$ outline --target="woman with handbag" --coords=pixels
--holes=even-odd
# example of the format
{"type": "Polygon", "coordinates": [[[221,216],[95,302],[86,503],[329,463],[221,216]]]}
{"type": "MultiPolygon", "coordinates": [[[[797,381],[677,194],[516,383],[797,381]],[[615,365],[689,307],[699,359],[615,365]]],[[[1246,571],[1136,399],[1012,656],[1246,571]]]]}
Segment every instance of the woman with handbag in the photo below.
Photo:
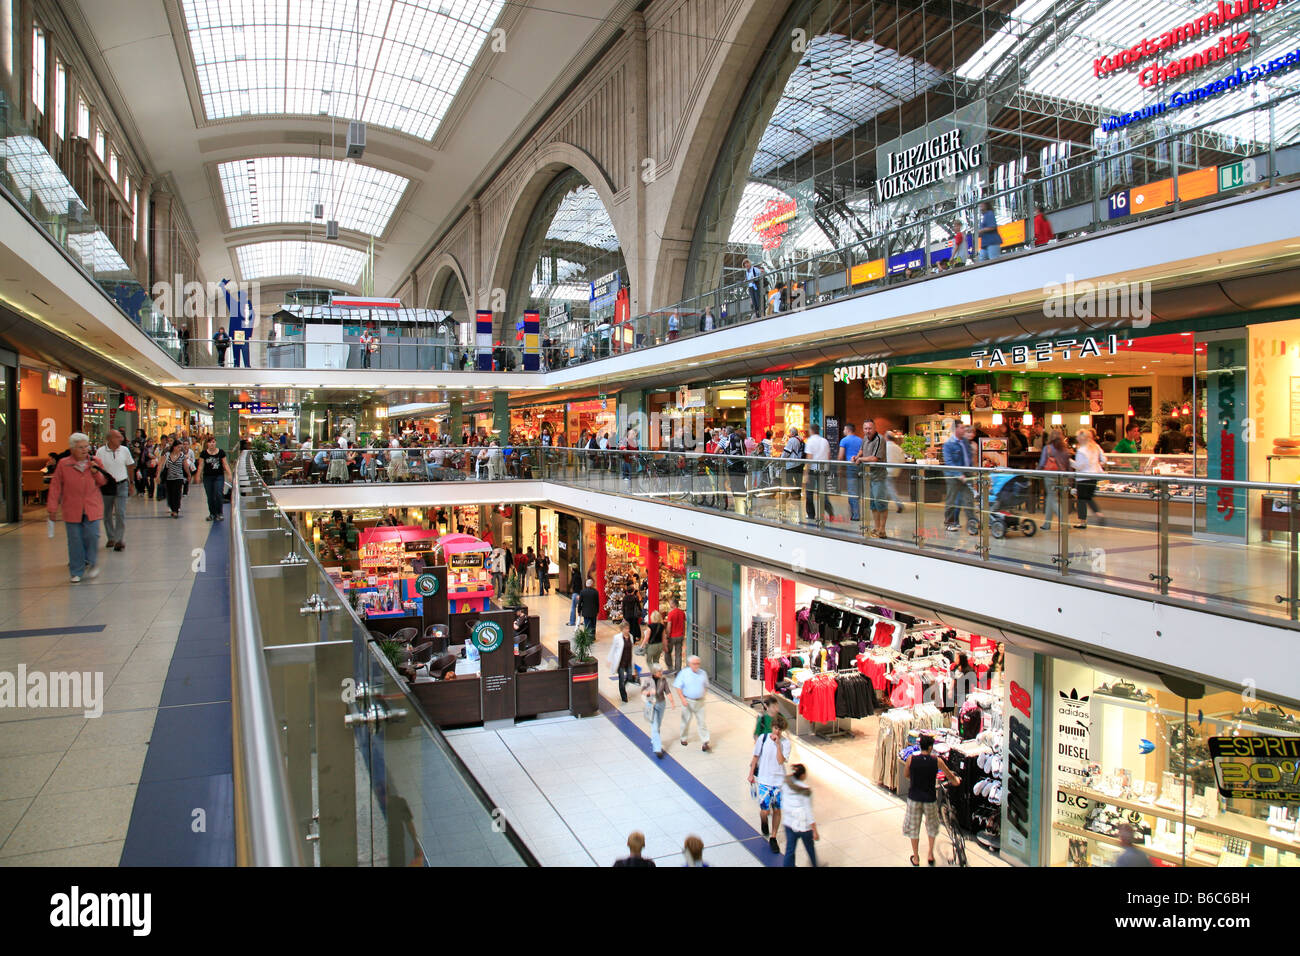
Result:
{"type": "MultiPolygon", "coordinates": [[[[1068,447],[1062,434],[1058,431],[1053,433],[1051,440],[1045,445],[1040,455],[1039,470],[1051,472],[1064,472],[1070,470],[1070,456],[1068,447]]],[[[1062,479],[1054,477],[1044,479],[1045,507],[1045,515],[1042,530],[1050,530],[1052,518],[1054,514],[1061,520],[1059,508],[1059,490],[1062,479]]]]}
{"type": "Polygon", "coordinates": [[[168,505],[172,518],[179,518],[182,492],[191,472],[191,467],[181,441],[173,441],[167,454],[163,459],[159,467],[161,477],[165,486],[168,505]]]}
{"type": "Polygon", "coordinates": [[[206,495],[209,514],[206,520],[213,521],[224,521],[223,508],[225,482],[232,481],[232,476],[225,451],[219,448],[215,437],[209,435],[204,444],[204,449],[199,456],[201,461],[202,481],[206,495]]]}
{"type": "Polygon", "coordinates": [[[648,633],[640,644],[645,650],[647,665],[656,667],[662,653],[665,627],[660,613],[657,609],[650,614],[648,633]]]}
{"type": "Polygon", "coordinates": [[[651,727],[650,738],[652,750],[657,758],[662,759],[664,755],[661,736],[661,724],[667,706],[677,706],[673,700],[668,680],[664,676],[662,663],[650,662],[650,674],[642,676],[641,687],[646,718],[651,727]]]}

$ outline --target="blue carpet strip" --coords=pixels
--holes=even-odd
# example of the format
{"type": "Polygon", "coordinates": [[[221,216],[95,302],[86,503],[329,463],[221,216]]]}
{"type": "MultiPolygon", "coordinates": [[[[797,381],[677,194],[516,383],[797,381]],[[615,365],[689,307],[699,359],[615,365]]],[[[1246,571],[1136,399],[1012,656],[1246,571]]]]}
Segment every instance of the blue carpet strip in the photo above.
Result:
{"type": "Polygon", "coordinates": [[[76,634],[98,633],[106,630],[106,625],[83,625],[61,627],[0,630],[0,639],[20,638],[34,636],[60,636],[76,634]]]}
{"type": "Polygon", "coordinates": [[[194,584],[165,682],[120,861],[121,866],[235,866],[233,761],[230,672],[229,568],[230,540],[226,524],[212,524],[205,543],[207,568],[194,584]]]}
{"type": "Polygon", "coordinates": [[[650,736],[602,695],[598,695],[599,708],[603,715],[614,723],[623,735],[629,740],[706,811],[734,838],[765,866],[778,867],[783,866],[783,854],[773,853],[766,839],[671,756],[665,747],[666,756],[661,760],[656,759],[650,747],[650,736]]]}

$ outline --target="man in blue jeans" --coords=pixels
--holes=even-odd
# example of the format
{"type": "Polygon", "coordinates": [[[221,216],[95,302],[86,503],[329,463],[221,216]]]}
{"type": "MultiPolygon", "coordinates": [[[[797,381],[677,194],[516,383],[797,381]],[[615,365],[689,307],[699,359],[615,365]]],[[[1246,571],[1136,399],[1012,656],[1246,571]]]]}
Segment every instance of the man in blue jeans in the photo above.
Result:
{"type": "Polygon", "coordinates": [[[974,497],[968,482],[972,476],[965,470],[973,465],[973,452],[970,437],[974,429],[958,420],[953,423],[951,435],[942,448],[944,464],[955,467],[945,470],[946,493],[945,498],[945,524],[948,532],[960,530],[961,512],[965,509],[971,522],[975,520],[974,497]]]}
{"type": "Polygon", "coordinates": [[[856,524],[860,519],[860,469],[856,462],[862,447],[862,439],[856,435],[852,424],[846,423],[843,427],[844,434],[839,441],[838,459],[847,463],[845,470],[847,474],[846,489],[849,502],[851,521],[856,524]]]}
{"type": "Polygon", "coordinates": [[[743,264],[745,269],[745,276],[753,314],[756,317],[762,316],[763,312],[761,301],[761,293],[762,273],[761,269],[746,257],[743,264]]]}

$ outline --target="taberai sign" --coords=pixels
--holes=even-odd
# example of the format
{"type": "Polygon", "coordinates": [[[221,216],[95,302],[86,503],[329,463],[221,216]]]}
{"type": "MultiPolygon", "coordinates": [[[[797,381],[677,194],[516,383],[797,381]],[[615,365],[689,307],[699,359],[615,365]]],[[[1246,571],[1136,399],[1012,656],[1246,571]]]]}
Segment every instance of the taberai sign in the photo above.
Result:
{"type": "MultiPolygon", "coordinates": [[[[1132,45],[1115,53],[1094,58],[1094,77],[1102,77],[1138,64],[1207,35],[1212,35],[1231,28],[1241,20],[1256,13],[1268,13],[1278,6],[1282,0],[1218,0],[1214,7],[1198,16],[1154,36],[1141,38],[1132,45]]],[[[1184,57],[1172,58],[1165,65],[1147,64],[1138,73],[1139,84],[1144,87],[1154,87],[1180,75],[1204,68],[1218,61],[1247,51],[1250,47],[1251,31],[1243,30],[1220,38],[1216,43],[1184,57]]]]}
{"type": "Polygon", "coordinates": [[[914,146],[887,153],[887,175],[876,181],[877,201],[883,202],[939,182],[943,182],[982,166],[984,161],[984,143],[964,145],[961,129],[953,129],[914,146]]]}
{"type": "Polygon", "coordinates": [[[974,350],[970,354],[976,361],[976,368],[993,368],[1026,364],[1031,360],[1041,363],[1051,362],[1058,358],[1068,361],[1074,358],[1083,359],[1107,354],[1112,356],[1118,353],[1117,335],[1112,334],[1101,340],[1091,336],[1080,339],[1066,339],[1041,342],[1034,345],[1018,345],[1007,348],[998,348],[974,350]]]}

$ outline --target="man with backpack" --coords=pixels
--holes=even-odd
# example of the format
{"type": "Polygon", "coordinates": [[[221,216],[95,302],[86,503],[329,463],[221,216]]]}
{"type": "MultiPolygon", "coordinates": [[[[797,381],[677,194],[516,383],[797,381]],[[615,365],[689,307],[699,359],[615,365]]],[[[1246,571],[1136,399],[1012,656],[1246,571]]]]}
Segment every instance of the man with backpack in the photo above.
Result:
{"type": "Polygon", "coordinates": [[[805,445],[805,457],[816,462],[809,470],[808,483],[805,492],[805,514],[809,523],[817,521],[816,501],[817,495],[821,495],[821,506],[826,519],[831,520],[835,517],[829,496],[826,492],[827,473],[830,454],[829,442],[820,433],[818,424],[809,424],[809,437],[805,445]]]}
{"type": "Polygon", "coordinates": [[[727,467],[731,496],[733,500],[730,510],[734,510],[738,514],[743,514],[746,495],[745,482],[747,470],[745,440],[745,432],[741,429],[733,430],[729,425],[725,437],[725,453],[728,457],[727,467]]]}

